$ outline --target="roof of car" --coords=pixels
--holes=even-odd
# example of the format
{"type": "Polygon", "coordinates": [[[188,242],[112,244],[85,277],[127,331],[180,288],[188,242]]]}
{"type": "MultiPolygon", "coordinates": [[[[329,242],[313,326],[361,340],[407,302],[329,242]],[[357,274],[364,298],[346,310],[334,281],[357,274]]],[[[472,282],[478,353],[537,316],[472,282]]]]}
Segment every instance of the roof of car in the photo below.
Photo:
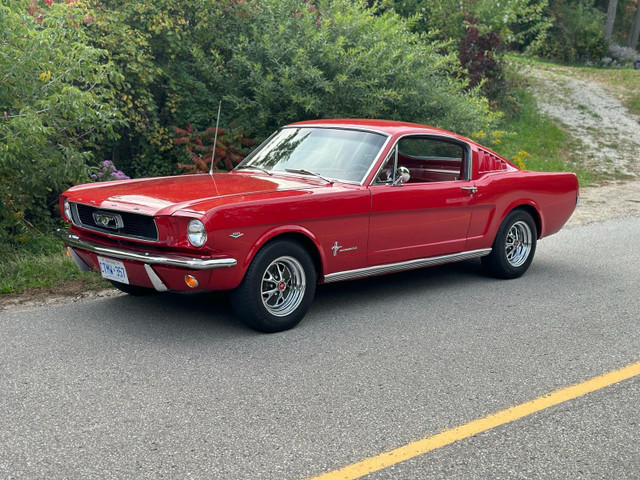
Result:
{"type": "Polygon", "coordinates": [[[414,123],[386,120],[360,119],[320,119],[318,120],[311,120],[293,123],[287,126],[338,126],[379,131],[391,135],[409,133],[442,134],[454,136],[468,141],[469,140],[454,133],[434,127],[414,123]]]}

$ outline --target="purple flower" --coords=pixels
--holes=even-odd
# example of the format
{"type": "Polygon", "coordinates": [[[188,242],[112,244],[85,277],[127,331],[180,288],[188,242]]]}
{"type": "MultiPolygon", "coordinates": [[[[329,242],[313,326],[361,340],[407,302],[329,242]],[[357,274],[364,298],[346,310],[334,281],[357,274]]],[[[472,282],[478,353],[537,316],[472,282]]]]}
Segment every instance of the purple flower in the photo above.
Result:
{"type": "Polygon", "coordinates": [[[99,163],[97,167],[99,170],[95,173],[91,174],[91,178],[96,181],[107,180],[124,180],[131,179],[125,173],[121,171],[116,168],[112,161],[108,160],[104,160],[99,163]]]}

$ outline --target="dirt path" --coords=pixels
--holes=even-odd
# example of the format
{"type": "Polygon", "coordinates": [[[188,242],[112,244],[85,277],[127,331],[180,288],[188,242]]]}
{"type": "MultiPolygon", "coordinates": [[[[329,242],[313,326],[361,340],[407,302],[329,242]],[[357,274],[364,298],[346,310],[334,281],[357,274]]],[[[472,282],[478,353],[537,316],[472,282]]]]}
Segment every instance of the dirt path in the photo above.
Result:
{"type": "Polygon", "coordinates": [[[586,78],[580,78],[581,70],[575,68],[537,65],[527,69],[525,73],[529,79],[541,111],[551,117],[580,141],[581,146],[576,154],[580,156],[580,163],[584,164],[590,169],[640,179],[640,116],[629,113],[616,96],[601,84],[586,78]]]}
{"type": "Polygon", "coordinates": [[[625,177],[627,181],[613,182],[602,186],[581,188],[581,204],[569,222],[569,226],[595,222],[609,218],[640,215],[640,116],[630,114],[617,97],[618,92],[588,78],[581,69],[537,64],[526,68],[523,73],[529,80],[541,111],[552,118],[564,129],[570,132],[574,138],[579,139],[580,146],[576,154],[580,157],[579,161],[589,169],[608,173],[615,177],[625,177]]]}

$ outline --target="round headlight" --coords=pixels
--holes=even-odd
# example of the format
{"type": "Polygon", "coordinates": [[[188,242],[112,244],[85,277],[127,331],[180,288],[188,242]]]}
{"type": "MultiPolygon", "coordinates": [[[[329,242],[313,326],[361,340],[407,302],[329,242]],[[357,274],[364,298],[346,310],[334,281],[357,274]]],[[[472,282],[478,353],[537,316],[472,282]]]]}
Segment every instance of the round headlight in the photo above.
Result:
{"type": "Polygon", "coordinates": [[[198,219],[193,219],[189,221],[187,228],[187,236],[189,241],[193,246],[198,248],[203,246],[206,242],[207,238],[207,235],[204,224],[198,219]]]}
{"type": "Polygon", "coordinates": [[[66,198],[63,203],[64,208],[64,212],[65,216],[68,221],[72,222],[72,217],[70,204],[66,198]]]}

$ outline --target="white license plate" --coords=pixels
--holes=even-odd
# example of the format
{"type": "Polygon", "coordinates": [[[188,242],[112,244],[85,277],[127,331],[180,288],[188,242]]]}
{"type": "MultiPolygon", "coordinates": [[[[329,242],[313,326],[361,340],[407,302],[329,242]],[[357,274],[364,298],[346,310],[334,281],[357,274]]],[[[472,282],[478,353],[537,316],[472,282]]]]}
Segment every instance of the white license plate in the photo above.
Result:
{"type": "Polygon", "coordinates": [[[98,256],[98,260],[101,274],[103,278],[120,282],[120,283],[129,284],[129,282],[125,266],[122,262],[115,260],[98,256]]]}

